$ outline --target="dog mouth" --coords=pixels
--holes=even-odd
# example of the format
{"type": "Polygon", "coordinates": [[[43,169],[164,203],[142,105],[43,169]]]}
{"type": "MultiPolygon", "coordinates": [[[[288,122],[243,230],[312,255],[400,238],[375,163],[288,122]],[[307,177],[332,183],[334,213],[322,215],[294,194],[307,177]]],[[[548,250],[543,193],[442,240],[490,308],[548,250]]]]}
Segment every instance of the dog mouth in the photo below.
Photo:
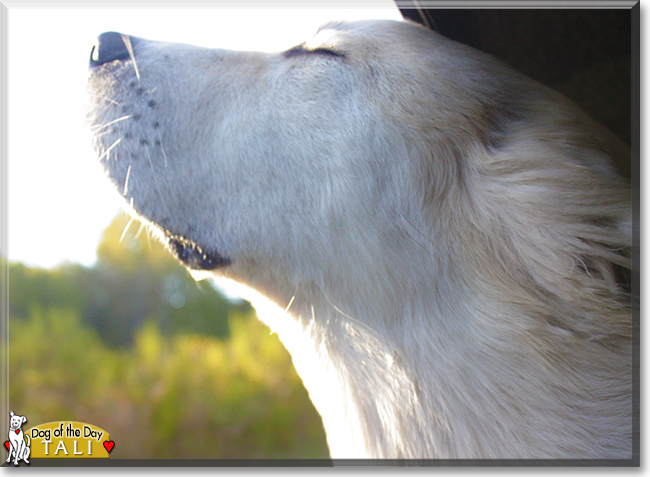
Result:
{"type": "Polygon", "coordinates": [[[169,232],[165,231],[165,236],[170,250],[173,255],[188,268],[194,270],[214,270],[228,266],[232,261],[228,258],[223,256],[216,252],[211,252],[204,249],[195,242],[182,236],[176,235],[169,232]]]}

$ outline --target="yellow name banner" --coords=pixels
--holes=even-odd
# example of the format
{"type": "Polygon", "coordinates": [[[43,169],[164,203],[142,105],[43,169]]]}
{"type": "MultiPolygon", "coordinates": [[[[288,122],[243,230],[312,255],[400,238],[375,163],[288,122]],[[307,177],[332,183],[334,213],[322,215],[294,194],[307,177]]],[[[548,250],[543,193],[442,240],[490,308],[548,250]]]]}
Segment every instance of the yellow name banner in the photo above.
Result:
{"type": "Polygon", "coordinates": [[[114,445],[106,431],[94,425],[72,421],[62,421],[42,424],[25,431],[25,438],[30,437],[31,458],[109,458],[114,445]]]}

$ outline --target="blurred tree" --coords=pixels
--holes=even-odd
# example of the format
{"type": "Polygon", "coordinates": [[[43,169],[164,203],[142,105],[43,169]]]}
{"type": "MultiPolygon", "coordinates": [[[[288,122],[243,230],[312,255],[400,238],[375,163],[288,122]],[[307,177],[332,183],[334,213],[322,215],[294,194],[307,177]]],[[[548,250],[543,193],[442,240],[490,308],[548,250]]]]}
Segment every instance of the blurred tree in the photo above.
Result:
{"type": "Polygon", "coordinates": [[[49,270],[28,267],[20,263],[9,264],[9,290],[10,294],[9,307],[10,316],[19,317],[26,317],[32,307],[45,308],[49,307],[64,308],[83,308],[86,298],[81,290],[77,286],[77,275],[84,272],[83,266],[70,264],[49,270]]]}
{"type": "Polygon", "coordinates": [[[98,247],[98,261],[92,269],[75,264],[67,264],[51,270],[30,268],[20,264],[11,264],[9,268],[10,312],[13,317],[25,317],[33,307],[77,310],[83,322],[90,324],[106,343],[115,346],[129,346],[135,333],[148,318],[157,323],[162,333],[168,335],[178,332],[199,333],[223,338],[228,336],[228,314],[232,308],[246,314],[251,308],[247,302],[232,303],[207,281],[196,282],[185,268],[176,261],[160,242],[148,236],[148,232],[140,228],[139,224],[131,224],[126,216],[119,214],[106,229],[98,247]]]}
{"type": "Polygon", "coordinates": [[[232,326],[232,336],[224,340],[193,334],[162,335],[156,323],[150,320],[136,333],[133,346],[121,350],[104,345],[97,333],[82,323],[74,312],[53,309],[32,310],[26,318],[10,322],[9,363],[10,385],[8,391],[10,407],[29,417],[29,426],[51,421],[72,420],[90,423],[106,429],[117,444],[110,458],[327,458],[328,452],[322,423],[292,365],[290,357],[276,336],[250,313],[245,316],[235,312],[229,319],[232,326]]]}
{"type": "Polygon", "coordinates": [[[156,240],[150,240],[137,224],[127,228],[128,218],[119,215],[106,230],[98,248],[98,262],[92,269],[70,263],[47,271],[18,264],[9,264],[9,398],[11,406],[29,417],[31,424],[60,420],[75,420],[92,423],[109,431],[117,444],[111,458],[325,458],[328,454],[322,423],[292,365],[291,358],[278,339],[256,318],[252,307],[244,302],[230,302],[207,282],[196,282],[156,240]]]}

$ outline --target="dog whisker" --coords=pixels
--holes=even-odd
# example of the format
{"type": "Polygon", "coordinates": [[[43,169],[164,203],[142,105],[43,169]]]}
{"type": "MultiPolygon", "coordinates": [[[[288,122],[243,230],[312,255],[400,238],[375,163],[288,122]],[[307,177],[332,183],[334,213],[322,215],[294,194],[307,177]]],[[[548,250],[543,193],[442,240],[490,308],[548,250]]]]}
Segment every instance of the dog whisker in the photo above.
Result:
{"type": "Polygon", "coordinates": [[[147,239],[148,247],[149,250],[153,249],[152,248],[151,240],[151,236],[153,228],[153,226],[148,226],[150,227],[145,227],[145,235],[147,239]]]}
{"type": "Polygon", "coordinates": [[[287,313],[293,303],[295,299],[296,295],[294,294],[290,300],[288,304],[284,310],[285,313],[287,313]]]}
{"type": "Polygon", "coordinates": [[[154,166],[152,161],[151,156],[147,147],[145,147],[145,154],[149,163],[152,174],[153,179],[155,183],[157,190],[160,194],[162,197],[162,189],[158,180],[154,166]]]}
{"type": "Polygon", "coordinates": [[[134,216],[131,216],[129,221],[126,225],[118,241],[120,243],[121,243],[128,232],[129,229],[135,218],[134,216]]]}
{"type": "Polygon", "coordinates": [[[104,124],[92,128],[93,132],[101,130],[115,123],[131,118],[131,115],[126,115],[121,117],[104,124]]]}
{"type": "Polygon", "coordinates": [[[120,143],[122,139],[122,137],[121,137],[115,141],[104,153],[99,156],[98,161],[100,161],[110,153],[110,151],[120,143]]]}
{"type": "Polygon", "coordinates": [[[162,151],[164,163],[164,167],[167,168],[168,164],[166,152],[162,142],[162,138],[159,132],[157,132],[158,137],[160,142],[161,151],[162,151]]]}
{"type": "Polygon", "coordinates": [[[115,105],[119,105],[120,103],[110,98],[103,96],[102,95],[102,99],[115,105]]]}
{"type": "Polygon", "coordinates": [[[130,37],[127,35],[122,34],[121,36],[124,43],[126,47],[133,64],[136,76],[138,80],[138,83],[140,83],[140,75],[138,69],[136,60],[134,55],[130,37]]]}
{"type": "Polygon", "coordinates": [[[163,190],[158,180],[157,174],[153,164],[151,156],[148,149],[145,145],[145,154],[149,163],[155,188],[157,193],[160,198],[161,203],[169,214],[169,208],[166,195],[163,192],[163,190]]]}
{"type": "MultiPolygon", "coordinates": [[[[335,305],[332,302],[325,293],[321,290],[322,295],[333,309],[341,315],[348,319],[357,324],[361,327],[365,329],[373,336],[375,335],[375,331],[371,327],[359,320],[351,316],[343,311],[335,305]]],[[[313,311],[313,306],[312,309],[313,311]]]]}
{"type": "Polygon", "coordinates": [[[139,238],[143,231],[145,232],[145,237],[146,235],[147,239],[149,250],[151,250],[151,244],[150,233],[152,226],[151,224],[147,224],[141,220],[140,221],[140,226],[135,236],[135,239],[139,239],[139,238]]]}
{"type": "Polygon", "coordinates": [[[131,171],[132,165],[133,164],[130,164],[127,170],[127,173],[123,190],[123,195],[125,195],[126,196],[128,192],[128,185],[131,171]]]}
{"type": "Polygon", "coordinates": [[[137,233],[136,233],[135,237],[137,240],[140,236],[143,230],[146,230],[146,226],[141,220],[140,222],[140,226],[137,233]]]}
{"type": "Polygon", "coordinates": [[[98,138],[103,136],[107,134],[112,134],[112,131],[108,130],[105,131],[97,134],[94,134],[94,138],[98,138]]]}

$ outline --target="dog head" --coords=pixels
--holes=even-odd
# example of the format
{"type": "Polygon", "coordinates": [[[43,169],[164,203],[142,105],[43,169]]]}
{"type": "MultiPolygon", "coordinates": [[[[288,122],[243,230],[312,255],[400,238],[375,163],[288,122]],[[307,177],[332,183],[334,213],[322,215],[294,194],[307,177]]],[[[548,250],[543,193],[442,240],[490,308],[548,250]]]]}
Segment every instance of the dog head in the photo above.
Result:
{"type": "MultiPolygon", "coordinates": [[[[175,255],[190,268],[215,270],[281,269],[300,262],[302,268],[289,273],[317,274],[324,263],[332,262],[332,254],[380,264],[387,250],[398,250],[403,232],[387,224],[420,224],[412,205],[422,201],[415,189],[422,171],[416,161],[422,145],[413,141],[423,131],[445,136],[479,136],[467,118],[478,103],[472,102],[462,82],[481,83],[468,66],[467,75],[451,78],[448,63],[458,64],[465,48],[407,22],[332,23],[320,29],[315,37],[291,49],[276,54],[225,51],[150,41],[115,33],[103,34],[94,50],[90,78],[90,122],[95,134],[95,146],[104,168],[118,190],[140,215],[158,226],[175,255]],[[423,48],[439,49],[438,55],[421,55],[423,48]],[[439,93],[430,94],[432,70],[439,93]],[[368,246],[377,241],[390,242],[374,250],[368,246]]],[[[430,173],[426,175],[440,181],[440,193],[448,175],[430,173]]],[[[447,151],[436,160],[447,162],[447,151]]]]}
{"type": "Polygon", "coordinates": [[[15,415],[13,411],[11,411],[10,414],[10,430],[17,430],[21,428],[23,424],[23,423],[27,421],[26,417],[24,416],[15,415]]]}
{"type": "MultiPolygon", "coordinates": [[[[598,205],[610,175],[605,147],[573,148],[588,141],[579,129],[575,108],[558,96],[488,56],[408,22],[364,21],[326,24],[311,40],[280,53],[237,52],[150,41],[115,33],[101,35],[91,58],[89,117],[100,162],[118,191],[139,215],[155,225],[173,253],[191,269],[214,270],[256,288],[283,286],[290,298],[299,283],[338,283],[340,292],[362,297],[360,286],[402,295],[409,292],[401,275],[408,274],[415,282],[462,265],[464,236],[483,246],[475,230],[508,222],[533,230],[525,221],[534,216],[554,227],[567,228],[575,219],[563,211],[573,190],[582,190],[581,184],[592,183],[595,197],[586,201],[598,205]],[[531,183],[530,174],[567,189],[560,194],[552,187],[520,191],[531,183]],[[512,217],[500,217],[504,211],[512,211],[512,217]]],[[[605,137],[599,133],[589,135],[589,142],[605,137]]],[[[470,262],[471,270],[487,268],[470,262]]],[[[530,236],[512,240],[526,244],[530,236]]]]}

